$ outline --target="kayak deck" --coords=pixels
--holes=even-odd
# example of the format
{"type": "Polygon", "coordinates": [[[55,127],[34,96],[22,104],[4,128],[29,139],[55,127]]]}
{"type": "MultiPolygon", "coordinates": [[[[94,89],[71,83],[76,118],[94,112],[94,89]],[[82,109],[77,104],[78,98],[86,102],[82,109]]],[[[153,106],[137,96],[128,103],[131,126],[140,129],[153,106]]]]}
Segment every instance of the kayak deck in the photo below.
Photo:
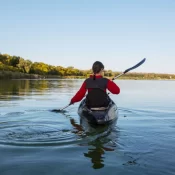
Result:
{"type": "Polygon", "coordinates": [[[85,99],[80,103],[78,110],[78,115],[79,113],[80,117],[85,117],[88,121],[89,123],[96,124],[106,124],[113,121],[114,120],[118,119],[118,110],[116,104],[111,100],[108,106],[109,107],[93,108],[89,108],[86,106],[85,99]]]}

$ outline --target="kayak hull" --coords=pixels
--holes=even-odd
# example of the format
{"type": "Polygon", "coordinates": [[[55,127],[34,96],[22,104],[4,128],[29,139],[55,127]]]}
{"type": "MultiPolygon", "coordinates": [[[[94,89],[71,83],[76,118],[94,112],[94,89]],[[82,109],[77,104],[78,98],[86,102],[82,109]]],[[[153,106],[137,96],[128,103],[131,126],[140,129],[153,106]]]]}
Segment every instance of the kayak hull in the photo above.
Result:
{"type": "Polygon", "coordinates": [[[80,117],[85,118],[86,118],[87,121],[92,124],[98,124],[100,125],[109,123],[115,120],[115,122],[118,118],[118,109],[116,104],[111,100],[107,108],[103,109],[102,108],[96,109],[98,108],[93,108],[89,109],[86,105],[85,102],[85,98],[80,104],[78,109],[78,113],[80,117]]]}

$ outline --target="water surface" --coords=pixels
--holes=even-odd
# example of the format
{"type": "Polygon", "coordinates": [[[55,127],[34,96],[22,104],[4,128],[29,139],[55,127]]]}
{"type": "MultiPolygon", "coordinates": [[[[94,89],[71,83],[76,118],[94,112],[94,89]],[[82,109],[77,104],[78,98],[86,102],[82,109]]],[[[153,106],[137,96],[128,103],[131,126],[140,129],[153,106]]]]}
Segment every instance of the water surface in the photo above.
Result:
{"type": "Polygon", "coordinates": [[[108,126],[98,127],[93,127],[81,120],[77,114],[78,102],[68,108],[65,113],[59,113],[51,112],[52,109],[58,109],[67,105],[72,97],[82,84],[83,80],[0,80],[0,163],[0,175],[30,175],[47,174],[51,175],[66,174],[88,174],[93,173],[102,175],[107,173],[114,174],[138,175],[143,174],[157,174],[161,175],[168,174],[175,174],[175,160],[174,156],[175,134],[175,81],[152,81],[118,80],[114,81],[121,87],[121,95],[109,95],[115,101],[119,109],[119,117],[118,122],[108,126]]]}

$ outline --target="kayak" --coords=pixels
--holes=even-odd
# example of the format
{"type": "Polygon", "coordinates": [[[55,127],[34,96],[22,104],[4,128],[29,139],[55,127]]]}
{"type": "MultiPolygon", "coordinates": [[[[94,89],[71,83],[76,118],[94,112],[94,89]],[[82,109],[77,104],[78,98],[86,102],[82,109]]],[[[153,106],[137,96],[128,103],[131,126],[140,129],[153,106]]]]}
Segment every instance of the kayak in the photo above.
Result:
{"type": "Polygon", "coordinates": [[[83,99],[78,108],[78,113],[81,118],[86,118],[87,122],[93,124],[106,124],[118,119],[118,109],[116,104],[110,99],[110,103],[109,103],[108,107],[89,108],[86,106],[85,99],[83,99]]]}

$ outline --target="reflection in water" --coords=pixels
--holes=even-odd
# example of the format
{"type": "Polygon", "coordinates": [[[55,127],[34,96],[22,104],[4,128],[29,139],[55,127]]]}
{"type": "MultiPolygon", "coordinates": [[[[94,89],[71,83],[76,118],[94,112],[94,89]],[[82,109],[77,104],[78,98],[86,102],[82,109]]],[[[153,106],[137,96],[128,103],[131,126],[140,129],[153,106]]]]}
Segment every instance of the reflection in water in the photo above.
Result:
{"type": "Polygon", "coordinates": [[[102,157],[102,154],[104,154],[104,149],[103,151],[102,147],[96,147],[93,149],[94,148],[90,149],[89,149],[88,153],[84,153],[84,156],[87,157],[91,158],[91,161],[93,165],[92,167],[95,169],[98,169],[104,167],[104,162],[103,164],[104,160],[103,162],[104,157],[102,157]]]}
{"type": "Polygon", "coordinates": [[[49,90],[50,91],[54,90],[55,89],[59,89],[59,91],[63,90],[63,92],[66,88],[66,90],[71,89],[73,84],[73,80],[67,80],[58,79],[54,80],[0,80],[0,99],[5,99],[3,98],[10,99],[11,99],[12,95],[22,96],[27,95],[33,95],[36,93],[34,92],[39,92],[40,94],[44,93],[49,90]]]}
{"type": "Polygon", "coordinates": [[[89,149],[88,153],[84,153],[84,156],[87,157],[91,158],[91,163],[92,161],[93,165],[92,167],[95,169],[98,169],[104,167],[104,161],[103,159],[105,158],[101,155],[105,154],[105,151],[114,151],[114,149],[110,148],[104,147],[102,141],[101,143],[100,139],[96,139],[96,143],[91,145],[95,146],[93,147],[95,148],[89,148],[89,149]]]}
{"type": "MultiPolygon", "coordinates": [[[[30,91],[30,80],[18,80],[14,81],[12,80],[8,80],[4,81],[0,80],[0,95],[24,95],[25,93],[30,91]]],[[[4,96],[7,98],[8,98],[8,96],[4,96]]]]}
{"type": "Polygon", "coordinates": [[[117,135],[116,135],[115,126],[115,122],[107,126],[97,126],[93,128],[95,131],[94,136],[95,134],[95,140],[93,140],[89,142],[88,143],[89,146],[88,151],[87,153],[84,153],[84,156],[90,158],[92,163],[92,167],[95,169],[103,168],[105,165],[105,155],[104,157],[105,152],[110,151],[114,151],[114,144],[112,148],[109,145],[109,143],[116,139],[117,135]],[[114,135],[111,134],[115,133],[114,135]]]}
{"type": "MultiPolygon", "coordinates": [[[[44,146],[49,145],[49,146],[69,144],[75,143],[79,146],[89,147],[82,153],[86,159],[92,163],[92,167],[95,169],[103,168],[105,165],[105,154],[110,151],[115,151],[115,145],[110,145],[116,138],[117,133],[115,128],[116,124],[115,121],[113,124],[102,126],[95,126],[88,124],[86,120],[82,118],[80,120],[80,125],[75,119],[68,115],[64,114],[70,121],[70,124],[74,127],[70,129],[58,129],[58,125],[63,122],[59,119],[57,124],[53,123],[54,117],[49,123],[47,118],[44,114],[42,119],[37,113],[38,111],[40,115],[39,110],[35,107],[33,112],[31,109],[23,111],[23,108],[20,116],[19,111],[15,112],[12,109],[12,113],[8,112],[6,116],[3,113],[4,118],[7,122],[2,125],[0,137],[4,139],[1,140],[1,144],[24,146],[44,146]],[[15,119],[15,121],[11,121],[11,118],[15,119]]],[[[4,81],[0,81],[0,101],[6,101],[17,100],[21,99],[22,101],[27,99],[30,96],[34,96],[34,100],[38,98],[37,96],[48,94],[61,95],[65,93],[66,95],[62,97],[67,97],[67,94],[71,92],[74,81],[60,80],[14,80],[6,81],[2,80],[4,81]]],[[[50,97],[46,96],[47,102],[50,97]]],[[[50,113],[48,117],[52,117],[50,113]]],[[[77,84],[77,88],[80,86],[77,84]]],[[[19,107],[21,104],[19,101],[19,107]]],[[[39,102],[41,103],[41,99],[39,102]]]]}
{"type": "MultiPolygon", "coordinates": [[[[95,136],[95,139],[91,141],[88,141],[87,145],[89,146],[88,151],[87,153],[84,153],[84,156],[91,159],[92,165],[93,163],[92,167],[95,169],[99,169],[104,167],[105,165],[105,161],[104,163],[105,158],[103,155],[108,151],[114,151],[115,149],[105,145],[111,142],[117,138],[116,134],[113,135],[111,139],[110,136],[111,133],[116,133],[115,126],[116,126],[116,122],[111,123],[111,124],[100,126],[95,125],[91,125],[83,118],[80,119],[80,125],[76,123],[76,122],[73,118],[69,117],[70,118],[70,122],[74,128],[75,129],[71,132],[81,137],[82,138],[89,136],[95,136]]],[[[80,143],[81,146],[85,146],[85,144],[81,145],[80,143]]]]}
{"type": "Polygon", "coordinates": [[[120,117],[117,126],[112,127],[106,126],[98,127],[87,125],[80,121],[76,113],[78,104],[68,108],[70,117],[65,117],[49,111],[54,108],[59,108],[66,105],[69,100],[81,85],[83,80],[12,80],[8,81],[4,80],[0,80],[0,175],[11,174],[30,174],[34,175],[43,174],[89,174],[97,168],[96,174],[104,175],[110,171],[110,174],[125,174],[129,175],[152,174],[157,174],[161,175],[170,174],[174,174],[175,170],[174,164],[175,160],[173,157],[175,141],[174,133],[175,131],[175,102],[173,101],[175,97],[175,81],[131,81],[119,80],[118,82],[122,90],[121,96],[112,96],[113,100],[118,104],[120,117]]]}

